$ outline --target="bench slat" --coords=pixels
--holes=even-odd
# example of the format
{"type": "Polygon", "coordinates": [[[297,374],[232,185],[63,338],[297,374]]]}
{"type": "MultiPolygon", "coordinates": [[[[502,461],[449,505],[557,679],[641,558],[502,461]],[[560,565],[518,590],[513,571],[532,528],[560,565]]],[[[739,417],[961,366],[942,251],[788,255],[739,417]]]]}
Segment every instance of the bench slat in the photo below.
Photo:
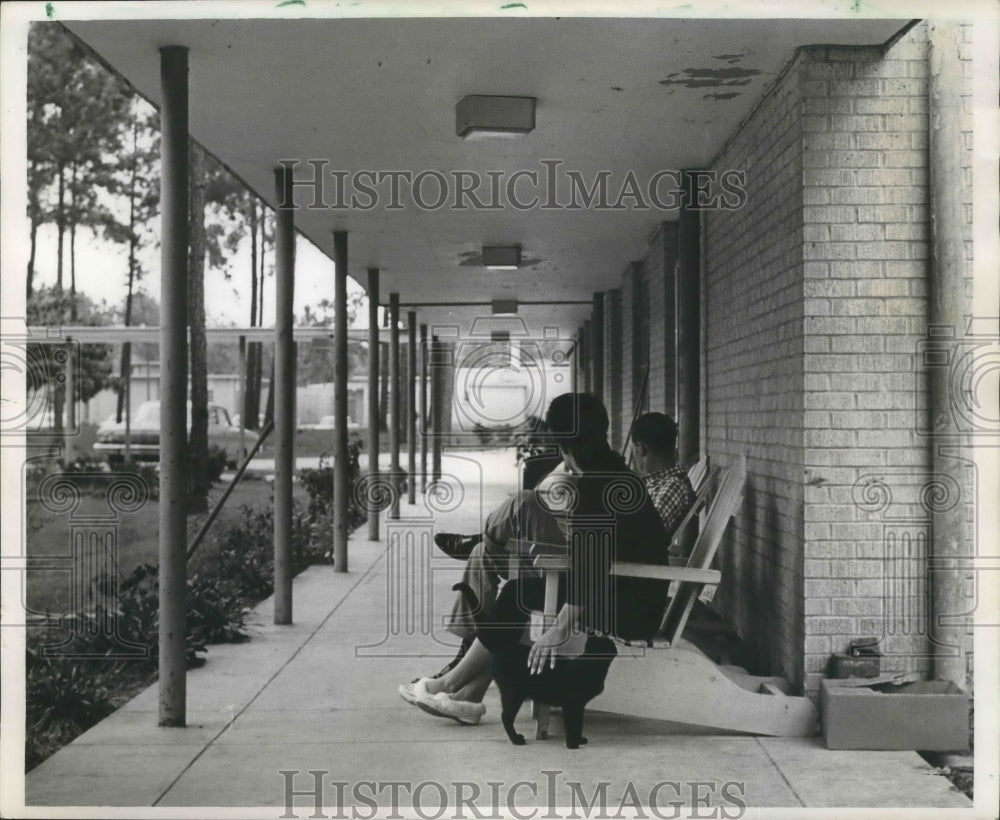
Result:
{"type": "MultiPolygon", "coordinates": [[[[620,577],[629,577],[709,584],[718,584],[721,580],[720,570],[628,562],[613,562],[610,573],[620,577]]],[[[540,556],[534,560],[534,568],[543,571],[567,571],[569,567],[569,559],[549,556],[540,556]]]]}

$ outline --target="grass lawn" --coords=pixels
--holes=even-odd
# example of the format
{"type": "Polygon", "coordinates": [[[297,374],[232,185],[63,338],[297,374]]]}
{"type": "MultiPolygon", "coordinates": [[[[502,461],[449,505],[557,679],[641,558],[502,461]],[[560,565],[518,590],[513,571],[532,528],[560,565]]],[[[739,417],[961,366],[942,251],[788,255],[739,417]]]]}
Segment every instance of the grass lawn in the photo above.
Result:
{"type": "MultiPolygon", "coordinates": [[[[150,500],[135,513],[121,515],[118,522],[118,578],[126,577],[134,567],[146,563],[158,563],[159,504],[150,500]]],[[[28,501],[27,555],[31,557],[69,557],[71,553],[70,516],[52,514],[38,503],[28,501]]],[[[31,569],[27,571],[25,604],[30,614],[62,613],[72,609],[72,572],[68,569],[31,569]]],[[[258,478],[245,478],[232,493],[201,547],[205,549],[213,534],[226,524],[226,519],[240,516],[242,506],[266,506],[271,503],[272,483],[258,478]]],[[[88,516],[107,516],[110,510],[101,495],[84,495],[74,516],[78,519],[88,516]]],[[[188,518],[188,542],[193,538],[207,515],[193,515],[188,518]]],[[[219,482],[211,491],[209,502],[210,510],[228,485],[219,482]]],[[[305,491],[296,483],[293,497],[305,504],[308,500],[305,491]]],[[[101,568],[94,568],[92,575],[101,568]]]]}

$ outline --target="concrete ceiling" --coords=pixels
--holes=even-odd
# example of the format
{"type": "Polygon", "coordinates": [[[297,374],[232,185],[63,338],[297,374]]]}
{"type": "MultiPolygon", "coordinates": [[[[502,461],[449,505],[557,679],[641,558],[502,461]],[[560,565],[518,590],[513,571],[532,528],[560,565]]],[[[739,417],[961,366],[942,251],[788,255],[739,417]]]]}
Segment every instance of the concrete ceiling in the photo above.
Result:
{"type": "MultiPolygon", "coordinates": [[[[504,186],[518,169],[538,172],[538,187],[523,177],[514,193],[523,201],[549,193],[543,160],[558,160],[559,201],[569,201],[567,170],[579,172],[588,183],[607,170],[609,199],[615,202],[631,171],[643,190],[657,171],[703,167],[711,161],[802,44],[882,44],[902,28],[907,20],[851,20],[565,19],[427,18],[423,19],[161,20],[63,21],[151,101],[160,102],[158,49],[168,44],[189,47],[191,133],[271,203],[274,199],[273,167],[278,159],[323,160],[327,171],[437,171],[444,175],[454,198],[456,170],[480,174],[479,200],[490,201],[488,171],[499,172],[504,186]],[[537,98],[536,129],[517,139],[462,140],[455,135],[455,104],[467,94],[523,95],[537,98]]],[[[389,182],[379,185],[380,202],[373,210],[302,208],[296,212],[296,226],[323,251],[332,255],[332,230],[349,231],[349,273],[363,285],[366,267],[380,267],[383,302],[392,290],[406,303],[487,301],[494,299],[589,301],[594,291],[617,287],[628,262],[645,256],[649,237],[659,223],[677,218],[675,210],[638,209],[630,198],[623,209],[518,209],[507,204],[499,209],[417,208],[402,182],[399,210],[388,208],[389,182]],[[477,262],[483,244],[520,244],[525,264],[517,271],[486,271],[477,262]]],[[[539,305],[520,309],[532,334],[544,326],[560,326],[565,336],[590,311],[586,305],[539,305]]],[[[489,308],[460,306],[420,310],[420,321],[467,324],[489,308]]],[[[438,198],[436,179],[426,178],[421,191],[426,202],[438,198]]],[[[313,192],[298,188],[296,203],[309,205],[313,192]]],[[[328,176],[325,199],[335,199],[333,176],[328,176]]],[[[305,164],[296,171],[299,179],[313,173],[305,164]]],[[[664,200],[671,185],[668,177],[659,189],[664,200]]]]}

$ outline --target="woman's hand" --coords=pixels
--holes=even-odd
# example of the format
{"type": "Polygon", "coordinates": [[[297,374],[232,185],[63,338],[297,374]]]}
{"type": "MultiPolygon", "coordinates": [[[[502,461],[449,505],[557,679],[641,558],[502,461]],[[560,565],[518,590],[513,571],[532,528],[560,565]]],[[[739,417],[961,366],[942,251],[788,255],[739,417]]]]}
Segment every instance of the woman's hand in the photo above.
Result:
{"type": "Polygon", "coordinates": [[[529,670],[531,674],[540,674],[547,667],[554,668],[558,652],[567,642],[578,627],[581,613],[581,607],[574,605],[564,604],[557,615],[554,624],[543,632],[530,648],[527,663],[529,670]]]}
{"type": "Polygon", "coordinates": [[[541,674],[546,667],[554,668],[558,651],[569,638],[568,628],[557,619],[556,623],[540,635],[530,648],[527,663],[531,674],[541,674]]]}

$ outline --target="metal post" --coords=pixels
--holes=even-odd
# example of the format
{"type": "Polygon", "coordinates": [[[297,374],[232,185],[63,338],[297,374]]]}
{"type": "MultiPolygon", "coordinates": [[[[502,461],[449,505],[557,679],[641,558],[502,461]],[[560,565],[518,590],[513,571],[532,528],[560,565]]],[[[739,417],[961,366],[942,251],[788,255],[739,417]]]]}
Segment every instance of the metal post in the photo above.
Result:
{"type": "Polygon", "coordinates": [[[66,367],[66,395],[67,423],[65,426],[71,430],[75,428],[77,423],[77,418],[75,396],[76,389],[75,382],[75,375],[76,359],[73,340],[71,337],[66,337],[67,350],[66,367]]]}
{"type": "Polygon", "coordinates": [[[409,310],[407,314],[408,344],[408,377],[407,381],[408,395],[408,434],[407,438],[408,452],[408,503],[412,505],[416,504],[416,456],[417,414],[416,399],[418,375],[417,370],[416,327],[416,310],[409,310]]]}
{"type": "Polygon", "coordinates": [[[700,277],[700,211],[691,207],[697,194],[697,180],[691,172],[685,171],[683,177],[685,193],[679,217],[678,232],[677,299],[677,397],[678,455],[680,464],[690,464],[700,458],[699,430],[700,424],[700,302],[701,298],[700,277]]]}
{"type": "Polygon", "coordinates": [[[420,440],[420,458],[421,492],[425,492],[427,485],[427,472],[428,446],[427,435],[429,430],[428,417],[428,348],[427,325],[423,322],[419,327],[420,337],[420,366],[419,383],[420,427],[421,431],[420,440]]]}
{"type": "MultiPolygon", "coordinates": [[[[379,472],[379,380],[380,352],[378,319],[379,287],[379,268],[369,268],[367,272],[368,278],[368,377],[367,381],[368,397],[368,427],[367,440],[368,452],[368,473],[374,481],[379,472]]],[[[376,486],[370,486],[368,494],[369,499],[368,514],[368,540],[379,541],[379,516],[376,486]]]]}
{"type": "MultiPolygon", "coordinates": [[[[122,375],[124,382],[124,397],[125,446],[124,453],[124,458],[126,463],[132,462],[131,449],[131,375],[132,371],[131,358],[129,355],[126,370],[122,375]]],[[[162,377],[162,364],[161,366],[161,379],[162,377]]]]}
{"type": "Polygon", "coordinates": [[[604,399],[604,318],[605,293],[596,291],[593,296],[593,315],[591,328],[592,334],[592,381],[591,392],[607,403],[604,399]]]}
{"type": "Polygon", "coordinates": [[[277,206],[275,213],[275,289],[276,297],[273,401],[276,438],[275,447],[274,508],[274,594],[273,617],[275,625],[292,624],[292,577],[293,480],[295,468],[294,440],[295,434],[295,356],[293,335],[294,263],[294,211],[292,205],[293,190],[291,173],[287,167],[280,166],[274,169],[277,206]]]}
{"type": "Polygon", "coordinates": [[[76,419],[74,395],[76,390],[74,377],[75,357],[73,351],[73,343],[71,338],[67,337],[66,342],[65,387],[66,399],[65,403],[66,411],[66,424],[62,427],[64,451],[63,449],[64,458],[67,463],[71,461],[72,440],[75,436],[76,419]]]}
{"type": "Polygon", "coordinates": [[[442,470],[443,396],[443,372],[441,344],[437,336],[432,336],[430,360],[431,379],[432,429],[432,483],[441,480],[442,470]]]}
{"type": "Polygon", "coordinates": [[[245,443],[246,401],[245,390],[246,370],[247,366],[246,359],[246,336],[240,335],[238,345],[238,378],[236,407],[240,416],[239,439],[239,455],[238,464],[244,459],[246,452],[245,443]]]}
{"type": "MultiPolygon", "coordinates": [[[[966,308],[965,285],[965,226],[962,179],[963,66],[959,55],[963,29],[958,22],[932,21],[929,27],[929,132],[931,256],[929,297],[930,335],[953,347],[962,331],[966,308]]],[[[968,583],[959,567],[960,559],[969,555],[969,533],[965,519],[968,507],[967,493],[971,492],[967,461],[961,442],[949,441],[946,448],[934,434],[930,438],[933,473],[939,486],[962,488],[952,504],[934,504],[930,550],[935,571],[929,573],[935,678],[966,687],[966,655],[971,649],[962,614],[969,609],[968,583]]],[[[934,367],[930,374],[930,414],[932,431],[953,429],[953,390],[948,368],[934,367]]]]}
{"type": "MultiPolygon", "coordinates": [[[[400,458],[400,436],[401,430],[400,407],[400,390],[401,386],[400,371],[399,294],[394,292],[390,296],[389,316],[390,330],[389,394],[391,423],[389,430],[390,434],[391,480],[395,489],[401,471],[400,458]]],[[[399,495],[394,489],[388,518],[395,520],[399,518],[399,495]]]]}
{"type": "Polygon", "coordinates": [[[187,391],[188,168],[188,49],[180,45],[160,48],[161,102],[161,263],[160,398],[159,601],[159,726],[185,726],[186,722],[186,509],[188,463],[186,411],[187,391]]]}
{"type": "Polygon", "coordinates": [[[348,359],[347,354],[347,293],[348,259],[348,235],[346,231],[334,231],[334,243],[335,283],[334,306],[334,368],[335,390],[334,413],[334,554],[335,572],[348,572],[348,553],[347,549],[348,533],[349,488],[347,423],[348,419],[347,382],[348,359]]]}

